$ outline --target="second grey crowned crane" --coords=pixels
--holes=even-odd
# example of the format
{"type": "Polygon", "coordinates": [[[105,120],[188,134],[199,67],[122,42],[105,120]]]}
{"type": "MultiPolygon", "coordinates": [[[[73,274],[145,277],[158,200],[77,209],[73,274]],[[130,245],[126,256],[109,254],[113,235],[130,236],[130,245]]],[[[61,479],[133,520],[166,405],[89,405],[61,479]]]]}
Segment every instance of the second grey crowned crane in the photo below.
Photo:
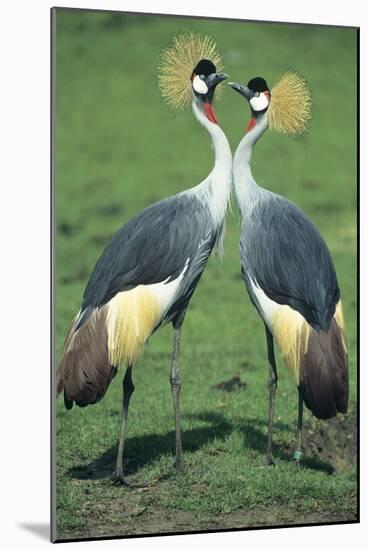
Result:
{"type": "Polygon", "coordinates": [[[181,381],[179,365],[180,333],[188,305],[214,247],[220,247],[231,188],[232,155],[226,136],[218,125],[212,105],[216,86],[228,76],[217,71],[214,61],[220,64],[220,58],[211,39],[188,35],[176,39],[174,48],[165,51],[163,72],[165,77],[161,82],[162,91],[167,91],[172,101],[179,105],[190,102],[196,118],[209,133],[215,150],[215,165],[208,177],[197,186],[149,206],[120,229],[107,246],[98,260],[85,290],[80,310],[73,321],[66,339],[57,376],[57,392],[64,392],[65,407],[70,410],[74,403],[81,407],[98,402],[104,395],[118,368],[126,369],[123,384],[123,402],[120,439],[113,478],[116,483],[126,483],[123,468],[123,455],[129,403],[134,387],[132,380],[132,367],[140,351],[155,330],[170,321],[174,327],[173,355],[170,377],[174,409],[176,437],[176,467],[182,463],[182,450],[180,420],[180,397],[181,381]]]}
{"type": "Polygon", "coordinates": [[[277,380],[277,372],[274,353],[274,340],[276,340],[287,364],[294,374],[298,390],[298,441],[294,458],[299,465],[302,456],[301,447],[303,402],[318,419],[329,419],[339,412],[346,413],[348,403],[348,367],[342,308],[336,274],[330,253],[322,237],[315,226],[298,207],[285,198],[258,186],[251,172],[250,163],[254,146],[271,124],[277,129],[292,134],[302,132],[309,115],[310,103],[308,90],[303,80],[295,73],[287,73],[271,92],[263,78],[257,77],[249,81],[247,86],[231,83],[231,87],[247,100],[251,109],[251,117],[245,135],[238,146],[234,158],[233,170],[235,191],[242,218],[240,249],[242,274],[251,300],[264,321],[266,334],[269,364],[269,412],[268,417],[267,463],[273,463],[272,450],[272,428],[277,380]]]}

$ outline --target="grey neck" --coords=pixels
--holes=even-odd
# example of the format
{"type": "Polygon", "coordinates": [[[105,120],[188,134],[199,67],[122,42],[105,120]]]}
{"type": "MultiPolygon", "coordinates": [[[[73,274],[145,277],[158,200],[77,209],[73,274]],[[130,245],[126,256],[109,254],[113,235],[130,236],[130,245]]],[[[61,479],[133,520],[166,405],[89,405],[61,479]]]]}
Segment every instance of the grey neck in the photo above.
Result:
{"type": "Polygon", "coordinates": [[[265,191],[258,186],[252,174],[250,164],[254,147],[257,141],[268,128],[269,124],[268,115],[268,111],[257,118],[256,124],[252,130],[247,133],[240,142],[235,153],[233,163],[233,178],[235,191],[239,207],[242,213],[247,213],[251,211],[265,191]]]}

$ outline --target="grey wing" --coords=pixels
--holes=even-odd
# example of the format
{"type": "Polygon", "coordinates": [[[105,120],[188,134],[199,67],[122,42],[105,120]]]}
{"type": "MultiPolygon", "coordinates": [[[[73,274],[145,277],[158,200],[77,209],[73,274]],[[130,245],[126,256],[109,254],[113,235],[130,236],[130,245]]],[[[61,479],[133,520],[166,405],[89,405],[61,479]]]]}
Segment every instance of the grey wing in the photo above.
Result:
{"type": "MultiPolygon", "coordinates": [[[[154,204],[144,210],[120,229],[107,246],[98,260],[85,290],[81,309],[82,313],[79,325],[88,317],[92,308],[99,307],[111,300],[118,292],[129,289],[142,284],[147,285],[165,281],[169,282],[179,276],[188,261],[185,278],[190,287],[189,278],[196,278],[205,265],[201,260],[202,255],[207,260],[215,241],[216,235],[212,229],[210,215],[207,209],[194,195],[179,194],[154,204]]],[[[189,299],[192,294],[188,288],[184,294],[190,293],[189,299]]]]}
{"type": "Polygon", "coordinates": [[[216,244],[219,237],[219,233],[222,229],[214,231],[211,223],[208,223],[206,227],[202,225],[204,232],[201,239],[198,243],[197,249],[189,263],[189,266],[182,281],[178,290],[177,297],[175,301],[169,310],[166,315],[166,321],[172,320],[174,323],[182,318],[181,316],[185,313],[188,304],[195,290],[201,276],[205,268],[207,261],[212,250],[216,244]]]}
{"type": "Polygon", "coordinates": [[[242,232],[240,245],[242,270],[250,295],[253,300],[250,279],[259,286],[270,299],[280,304],[288,305],[302,314],[309,324],[317,329],[328,329],[340,297],[340,293],[332,259],[326,244],[317,229],[299,208],[284,198],[272,194],[257,206],[253,212],[251,221],[242,232]]]}

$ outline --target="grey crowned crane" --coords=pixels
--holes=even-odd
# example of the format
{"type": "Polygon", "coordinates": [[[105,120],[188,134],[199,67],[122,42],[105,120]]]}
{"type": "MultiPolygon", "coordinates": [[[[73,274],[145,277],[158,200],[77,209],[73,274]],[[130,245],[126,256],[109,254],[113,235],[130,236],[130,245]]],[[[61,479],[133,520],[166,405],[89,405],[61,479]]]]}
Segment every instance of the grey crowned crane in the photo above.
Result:
{"type": "Polygon", "coordinates": [[[161,91],[170,104],[179,108],[191,103],[196,118],[209,133],[215,150],[215,165],[208,177],[197,186],[149,206],[126,224],[116,233],[99,258],[91,275],[84,293],[81,308],[72,323],[66,338],[57,375],[57,393],[64,391],[65,406],[68,410],[75,404],[82,407],[98,402],[104,395],[118,368],[126,369],[123,381],[123,400],[120,439],[113,478],[116,483],[126,483],[123,468],[123,457],[129,402],[134,389],[132,378],[132,367],[145,343],[160,326],[171,322],[174,328],[173,353],[170,380],[174,406],[176,441],[176,465],[180,466],[182,459],[180,416],[180,394],[181,382],[179,362],[180,333],[188,305],[206,265],[208,258],[214,247],[221,247],[224,224],[231,188],[232,157],[227,138],[217,123],[212,105],[216,86],[226,79],[228,75],[217,72],[215,64],[221,65],[221,60],[211,39],[190,34],[175,39],[173,46],[164,51],[160,83],[161,91]]]}
{"type": "Polygon", "coordinates": [[[285,198],[258,186],[251,172],[250,163],[254,146],[270,125],[280,131],[290,134],[302,133],[310,116],[310,93],[303,78],[290,71],[280,81],[271,92],[263,78],[257,77],[249,81],[247,87],[231,82],[230,86],[248,101],[251,111],[251,117],[245,135],[239,144],[234,157],[233,172],[235,191],[242,218],[240,242],[241,270],[250,298],[265,323],[269,368],[269,406],[266,462],[271,465],[274,461],[272,454],[272,429],[277,381],[277,372],[274,351],[275,339],[286,363],[294,374],[298,391],[297,447],[294,458],[299,465],[301,458],[303,403],[307,406],[318,419],[326,419],[347,411],[348,401],[348,363],[340,292],[332,259],[326,244],[315,226],[298,207],[285,198]]]}

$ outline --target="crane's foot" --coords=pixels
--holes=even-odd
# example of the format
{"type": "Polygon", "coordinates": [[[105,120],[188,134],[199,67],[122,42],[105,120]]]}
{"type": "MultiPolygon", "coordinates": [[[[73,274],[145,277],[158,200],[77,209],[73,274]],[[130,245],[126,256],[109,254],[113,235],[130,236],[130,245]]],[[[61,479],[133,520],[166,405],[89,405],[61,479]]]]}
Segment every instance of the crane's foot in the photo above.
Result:
{"type": "Polygon", "coordinates": [[[122,468],[115,468],[115,469],[111,476],[111,480],[113,481],[113,484],[117,486],[124,485],[128,487],[131,487],[130,483],[129,483],[124,475],[123,470],[122,468]]]}
{"type": "Polygon", "coordinates": [[[172,468],[173,468],[178,471],[180,471],[184,469],[186,465],[185,460],[184,462],[183,458],[176,458],[172,464],[172,468]]]}
{"type": "Polygon", "coordinates": [[[276,465],[276,461],[272,455],[266,455],[265,458],[265,465],[269,466],[272,465],[276,465]]]}
{"type": "Polygon", "coordinates": [[[294,454],[293,459],[295,462],[297,470],[298,468],[299,470],[301,466],[301,462],[303,458],[303,454],[301,451],[297,451],[297,449],[294,454]]]}

